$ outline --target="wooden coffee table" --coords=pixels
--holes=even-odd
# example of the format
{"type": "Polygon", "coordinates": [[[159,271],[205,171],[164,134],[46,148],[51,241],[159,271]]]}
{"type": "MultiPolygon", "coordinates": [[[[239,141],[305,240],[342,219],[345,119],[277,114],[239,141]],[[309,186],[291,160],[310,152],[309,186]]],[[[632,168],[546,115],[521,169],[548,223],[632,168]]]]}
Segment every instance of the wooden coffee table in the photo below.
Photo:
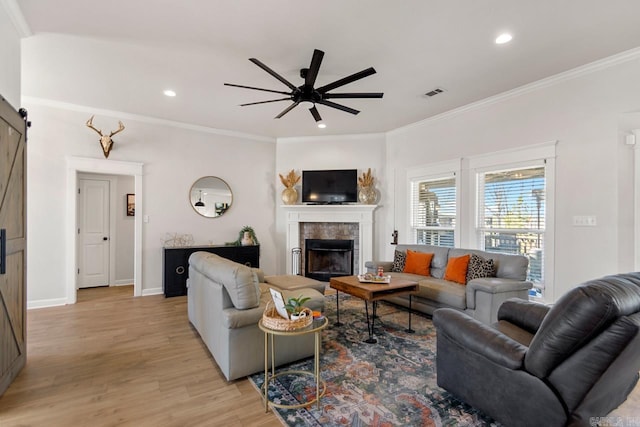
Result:
{"type": "Polygon", "coordinates": [[[376,315],[377,301],[390,296],[409,295],[409,316],[408,327],[405,331],[409,333],[414,333],[415,331],[411,329],[411,298],[412,294],[418,291],[418,282],[395,278],[392,277],[390,283],[386,284],[368,283],[361,283],[357,276],[342,276],[330,278],[330,287],[336,289],[337,319],[336,326],[341,326],[339,315],[339,293],[340,291],[364,300],[367,320],[368,332],[368,339],[364,342],[371,343],[376,343],[377,341],[373,336],[374,323],[376,315]],[[369,316],[368,303],[372,302],[372,317],[369,316]]]}

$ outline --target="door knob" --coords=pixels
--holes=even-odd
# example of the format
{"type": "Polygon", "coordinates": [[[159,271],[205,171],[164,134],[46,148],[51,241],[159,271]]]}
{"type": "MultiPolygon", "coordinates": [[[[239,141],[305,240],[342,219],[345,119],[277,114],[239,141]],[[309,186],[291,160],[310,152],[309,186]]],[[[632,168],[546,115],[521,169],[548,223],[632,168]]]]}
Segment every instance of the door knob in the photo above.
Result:
{"type": "Polygon", "coordinates": [[[108,237],[102,237],[104,238],[101,240],[106,241],[108,240],[108,237]]]}

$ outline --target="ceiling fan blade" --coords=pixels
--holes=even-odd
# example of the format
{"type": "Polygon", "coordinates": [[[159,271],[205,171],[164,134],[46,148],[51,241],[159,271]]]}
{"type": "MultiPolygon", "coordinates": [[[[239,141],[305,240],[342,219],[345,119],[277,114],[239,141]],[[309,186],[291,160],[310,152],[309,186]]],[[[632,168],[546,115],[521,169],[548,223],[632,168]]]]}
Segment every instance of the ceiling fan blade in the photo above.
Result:
{"type": "Polygon", "coordinates": [[[310,87],[314,86],[322,61],[325,52],[315,49],[312,58],[310,65],[305,78],[305,85],[310,87]]]}
{"type": "Polygon", "coordinates": [[[272,90],[249,86],[241,85],[236,84],[224,83],[224,85],[233,87],[237,87],[241,88],[250,89],[268,92],[282,94],[286,95],[290,94],[288,92],[272,90]]]}
{"type": "Polygon", "coordinates": [[[277,79],[281,82],[287,86],[292,90],[298,89],[295,86],[270,68],[257,59],[255,58],[250,58],[249,60],[277,79]]]}
{"type": "Polygon", "coordinates": [[[250,103],[240,104],[240,106],[245,106],[261,104],[275,102],[283,101],[287,100],[291,100],[291,97],[286,97],[288,98],[285,98],[270,100],[255,102],[250,103]]]}
{"type": "Polygon", "coordinates": [[[324,99],[339,98],[382,98],[384,93],[333,93],[331,94],[326,92],[323,96],[324,99]]]}
{"type": "Polygon", "coordinates": [[[318,122],[322,121],[322,119],[315,105],[313,107],[309,109],[309,110],[317,123],[318,122]]]}
{"type": "Polygon", "coordinates": [[[356,115],[361,111],[357,110],[356,110],[352,108],[348,107],[329,101],[322,99],[324,100],[321,100],[317,101],[317,103],[330,107],[343,111],[356,115]]]}
{"type": "Polygon", "coordinates": [[[300,103],[298,102],[294,102],[288,107],[284,110],[278,115],[274,118],[278,119],[282,117],[294,108],[300,103]]]}
{"type": "Polygon", "coordinates": [[[369,68],[356,73],[328,84],[317,89],[318,92],[322,94],[355,81],[376,73],[375,69],[372,67],[369,68]]]}

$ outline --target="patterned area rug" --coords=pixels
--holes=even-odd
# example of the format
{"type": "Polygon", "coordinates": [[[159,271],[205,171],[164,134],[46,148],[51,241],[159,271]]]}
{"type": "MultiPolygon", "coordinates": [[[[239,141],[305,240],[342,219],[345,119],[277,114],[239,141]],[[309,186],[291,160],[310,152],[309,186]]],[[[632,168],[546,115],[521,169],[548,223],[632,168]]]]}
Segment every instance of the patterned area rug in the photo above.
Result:
{"type": "MultiPolygon", "coordinates": [[[[405,333],[409,315],[404,308],[385,303],[379,303],[375,332],[378,344],[368,344],[362,341],[367,338],[367,327],[363,300],[340,294],[340,321],[345,324],[339,328],[333,325],[336,319],[335,295],[327,296],[325,315],[329,317],[329,325],[323,332],[323,345],[320,364],[321,374],[327,385],[327,390],[318,409],[316,404],[300,409],[275,409],[276,414],[285,425],[296,426],[497,426],[498,424],[437,386],[436,381],[436,332],[430,318],[413,313],[412,324],[415,334],[405,333]]],[[[269,388],[270,398],[277,403],[294,404],[306,401],[305,396],[315,396],[315,382],[309,377],[280,376],[269,388]]],[[[312,358],[279,369],[314,370],[312,358]]],[[[258,391],[264,382],[264,373],[253,374],[250,379],[258,391]]]]}

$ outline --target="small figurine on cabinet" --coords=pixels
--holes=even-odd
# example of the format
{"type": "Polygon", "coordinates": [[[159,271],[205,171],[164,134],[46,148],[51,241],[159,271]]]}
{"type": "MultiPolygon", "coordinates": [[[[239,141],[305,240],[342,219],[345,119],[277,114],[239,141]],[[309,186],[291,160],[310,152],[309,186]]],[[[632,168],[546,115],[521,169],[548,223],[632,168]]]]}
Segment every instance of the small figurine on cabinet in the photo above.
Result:
{"type": "Polygon", "coordinates": [[[228,242],[227,245],[234,246],[248,246],[259,245],[259,242],[252,227],[250,226],[245,226],[240,230],[237,241],[232,242],[228,242]]]}

